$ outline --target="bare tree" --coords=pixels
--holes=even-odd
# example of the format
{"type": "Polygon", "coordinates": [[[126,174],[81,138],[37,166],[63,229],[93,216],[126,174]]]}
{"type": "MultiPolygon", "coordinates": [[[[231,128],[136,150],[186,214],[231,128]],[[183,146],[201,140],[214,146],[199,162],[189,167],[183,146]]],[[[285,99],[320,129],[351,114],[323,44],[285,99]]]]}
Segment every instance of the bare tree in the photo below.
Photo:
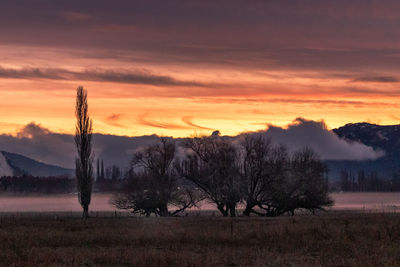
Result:
{"type": "Polygon", "coordinates": [[[241,170],[242,178],[245,184],[245,194],[244,198],[246,202],[246,206],[243,212],[244,216],[248,216],[252,213],[257,213],[253,208],[261,206],[268,200],[270,187],[273,179],[273,163],[271,159],[272,150],[271,141],[260,134],[245,134],[241,142],[241,161],[242,159],[241,170]]]}
{"type": "Polygon", "coordinates": [[[217,135],[213,134],[213,136],[189,139],[186,141],[185,146],[188,151],[186,158],[181,165],[180,172],[182,176],[196,185],[204,194],[207,199],[216,205],[223,216],[236,216],[236,206],[242,199],[242,181],[239,174],[238,157],[238,152],[234,145],[229,140],[225,140],[217,135]]]}
{"type": "Polygon", "coordinates": [[[77,118],[75,136],[75,142],[78,156],[76,159],[76,175],[78,187],[78,193],[79,201],[83,209],[83,218],[88,218],[89,214],[89,207],[91,200],[93,178],[92,155],[92,121],[89,116],[87,98],[87,91],[82,87],[78,87],[77,90],[75,114],[77,118]]]}
{"type": "Polygon", "coordinates": [[[312,149],[306,148],[300,150],[294,153],[290,156],[285,147],[277,147],[272,152],[270,161],[271,175],[271,179],[268,186],[264,192],[265,194],[257,205],[258,211],[253,210],[256,214],[266,216],[278,216],[286,213],[293,214],[298,209],[305,209],[313,212],[318,209],[323,210],[325,206],[331,205],[333,201],[329,198],[326,174],[326,168],[312,149]]]}
{"type": "Polygon", "coordinates": [[[148,216],[152,213],[158,216],[174,216],[191,207],[196,204],[197,199],[195,194],[192,189],[184,186],[177,173],[175,168],[176,154],[176,146],[173,140],[166,138],[160,138],[159,143],[147,147],[142,151],[136,153],[133,158],[132,163],[132,167],[133,171],[122,191],[114,196],[113,203],[117,208],[131,210],[132,213],[139,213],[148,216]],[[175,207],[174,211],[169,210],[171,206],[175,207]]]}
{"type": "Polygon", "coordinates": [[[247,216],[252,213],[264,216],[278,216],[285,213],[294,214],[295,209],[305,209],[313,212],[318,209],[321,209],[332,204],[328,194],[328,186],[325,166],[311,149],[305,148],[294,153],[291,157],[284,146],[272,147],[269,140],[259,134],[249,134],[245,135],[241,143],[242,151],[241,159],[242,163],[241,173],[246,185],[246,189],[245,196],[246,206],[243,214],[247,216]]]}
{"type": "Polygon", "coordinates": [[[301,208],[308,210],[314,213],[317,210],[324,210],[324,207],[332,205],[333,203],[328,194],[328,189],[327,170],[325,166],[320,160],[316,153],[311,148],[305,148],[296,152],[295,152],[292,158],[291,167],[292,176],[294,181],[293,184],[292,194],[290,197],[293,203],[292,209],[301,208]]]}
{"type": "Polygon", "coordinates": [[[246,207],[244,211],[244,215],[248,215],[252,213],[262,216],[277,216],[287,212],[285,208],[286,202],[288,197],[286,193],[288,185],[290,181],[290,158],[285,147],[281,146],[271,147],[268,140],[257,138],[249,137],[254,140],[249,143],[245,144],[250,151],[245,154],[242,174],[247,185],[246,207]]]}

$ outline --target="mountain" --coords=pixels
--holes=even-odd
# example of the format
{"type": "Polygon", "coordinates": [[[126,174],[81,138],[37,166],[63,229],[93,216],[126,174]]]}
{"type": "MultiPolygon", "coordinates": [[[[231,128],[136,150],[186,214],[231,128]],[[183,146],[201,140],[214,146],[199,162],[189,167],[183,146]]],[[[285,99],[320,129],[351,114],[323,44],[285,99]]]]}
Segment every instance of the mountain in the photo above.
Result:
{"type": "Polygon", "coordinates": [[[51,165],[36,161],[32,159],[19,154],[11,153],[4,151],[0,151],[0,176],[10,176],[14,175],[19,176],[25,174],[42,177],[57,176],[70,176],[73,174],[73,170],[64,168],[57,166],[51,165]]]}
{"type": "Polygon", "coordinates": [[[384,151],[389,154],[395,153],[400,151],[400,125],[392,125],[384,126],[367,123],[355,123],[353,124],[347,124],[339,128],[332,130],[341,138],[343,138],[349,141],[356,141],[372,147],[377,150],[379,149],[384,151]]]}
{"type": "Polygon", "coordinates": [[[330,171],[330,176],[334,179],[339,178],[341,170],[345,169],[357,172],[361,170],[368,171],[375,171],[382,176],[388,178],[392,177],[394,173],[398,172],[400,168],[400,125],[390,125],[384,126],[367,123],[352,123],[332,130],[336,135],[350,142],[358,142],[364,144],[373,148],[373,149],[383,151],[385,155],[375,160],[353,161],[326,161],[327,164],[330,171]]]}

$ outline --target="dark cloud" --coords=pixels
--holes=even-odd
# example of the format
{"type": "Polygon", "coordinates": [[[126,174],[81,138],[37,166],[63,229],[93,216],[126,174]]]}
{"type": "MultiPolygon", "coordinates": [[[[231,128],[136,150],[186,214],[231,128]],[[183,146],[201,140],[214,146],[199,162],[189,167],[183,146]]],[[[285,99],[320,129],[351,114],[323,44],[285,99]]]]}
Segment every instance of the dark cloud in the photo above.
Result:
{"type": "Polygon", "coordinates": [[[74,73],[75,78],[84,80],[101,81],[122,83],[135,84],[148,84],[152,85],[175,86],[195,86],[202,87],[207,85],[199,82],[187,81],[180,81],[168,76],[159,75],[155,75],[150,73],[146,71],[141,71],[133,72],[127,71],[97,70],[88,70],[81,73],[74,73]]]}
{"type": "Polygon", "coordinates": [[[24,79],[54,79],[56,80],[65,79],[63,76],[67,74],[72,74],[69,72],[64,70],[58,69],[48,69],[32,68],[16,69],[8,68],[4,68],[0,67],[0,78],[24,79]]]}
{"type": "Polygon", "coordinates": [[[369,82],[386,83],[395,83],[399,82],[398,78],[393,76],[362,76],[364,77],[359,77],[354,79],[353,81],[358,82],[369,82]]]}
{"type": "Polygon", "coordinates": [[[396,97],[400,95],[400,89],[393,89],[389,90],[380,88],[369,88],[363,87],[359,86],[361,87],[349,87],[343,88],[343,92],[351,93],[354,94],[371,95],[375,95],[392,96],[396,97]]]}
{"type": "MultiPolygon", "coordinates": [[[[223,97],[215,98],[205,97],[201,97],[196,100],[201,102],[218,103],[238,103],[244,105],[253,105],[256,103],[272,103],[295,104],[315,104],[337,106],[346,106],[369,107],[373,106],[378,107],[388,107],[386,106],[398,107],[398,104],[383,102],[369,101],[347,100],[321,99],[312,99],[304,98],[306,99],[286,98],[237,98],[223,97]]],[[[346,88],[346,90],[353,91],[357,94],[358,90],[364,90],[369,93],[381,94],[380,91],[374,90],[365,89],[357,88],[359,89],[351,88],[346,88]]],[[[258,112],[258,109],[255,109],[256,113],[258,112]]],[[[396,91],[392,92],[392,93],[396,94],[396,91]]],[[[385,92],[382,94],[389,93],[390,92],[385,92]]]]}
{"type": "Polygon", "coordinates": [[[187,0],[109,1],[105,0],[91,1],[83,1],[73,0],[60,2],[56,1],[6,0],[0,2],[0,41],[4,44],[18,44],[49,47],[78,48],[89,53],[97,50],[108,51],[110,58],[122,51],[131,56],[135,54],[148,55],[142,60],[159,62],[213,64],[239,68],[278,69],[332,69],[344,71],[364,69],[369,70],[372,65],[375,70],[396,69],[400,66],[398,43],[400,39],[398,12],[400,5],[398,0],[368,0],[345,1],[315,0],[306,1],[297,0],[263,1],[227,0],[207,1],[187,0]]]}
{"type": "Polygon", "coordinates": [[[26,68],[18,69],[4,68],[0,67],[0,78],[25,79],[42,79],[65,80],[75,80],[98,81],[134,84],[158,85],[167,86],[183,86],[204,87],[209,85],[199,82],[178,80],[168,76],[153,74],[147,71],[138,71],[118,70],[120,71],[98,69],[86,70],[82,72],[75,72],[64,69],[38,68],[26,68]]]}

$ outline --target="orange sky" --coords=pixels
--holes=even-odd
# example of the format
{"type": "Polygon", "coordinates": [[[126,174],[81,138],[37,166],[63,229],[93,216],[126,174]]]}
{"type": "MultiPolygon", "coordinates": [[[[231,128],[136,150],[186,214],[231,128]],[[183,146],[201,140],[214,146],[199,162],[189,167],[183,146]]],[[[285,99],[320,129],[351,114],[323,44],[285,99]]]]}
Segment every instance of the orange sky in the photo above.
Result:
{"type": "Polygon", "coordinates": [[[397,1],[388,1],[384,7],[375,0],[357,10],[357,4],[345,2],[316,2],[313,8],[288,1],[249,4],[244,8],[235,0],[225,10],[210,1],[200,5],[190,1],[174,1],[161,12],[154,11],[154,5],[163,5],[160,1],[153,0],[145,4],[115,4],[109,13],[107,3],[99,0],[98,6],[80,5],[77,0],[60,7],[49,3],[46,7],[17,6],[10,0],[0,5],[0,61],[0,133],[16,133],[18,129],[31,122],[35,122],[55,132],[74,133],[74,100],[76,86],[81,85],[88,89],[90,110],[96,132],[132,136],[153,134],[179,136],[198,134],[208,134],[214,130],[220,130],[222,134],[230,135],[245,131],[265,129],[268,124],[286,125],[298,117],[314,120],[324,120],[330,129],[347,123],[364,121],[381,124],[397,124],[400,118],[398,98],[400,92],[397,74],[400,67],[399,54],[400,34],[395,10],[400,10],[397,1]],[[19,21],[7,13],[12,10],[21,14],[19,21]]]}
{"type": "MultiPolygon", "coordinates": [[[[365,121],[382,124],[393,124],[398,123],[399,106],[396,95],[384,95],[371,93],[345,91],[344,87],[367,88],[374,90],[378,85],[380,89],[389,92],[396,89],[393,84],[365,81],[352,81],[347,78],[331,77],[324,73],[301,71],[257,71],[236,69],[200,68],[188,66],[165,66],[119,63],[118,68],[126,72],[136,71],[155,74],[161,73],[180,81],[192,81],[195,85],[172,85],[132,84],[120,82],[46,78],[40,77],[4,77],[0,79],[0,133],[12,133],[32,121],[57,132],[72,133],[74,129],[74,100],[76,87],[81,84],[88,89],[90,109],[96,132],[131,136],[152,134],[182,136],[197,134],[207,134],[217,129],[224,134],[234,134],[245,131],[251,131],[265,128],[267,124],[286,125],[299,116],[314,120],[325,120],[328,126],[332,128],[351,122],[365,121]]],[[[3,71],[35,72],[35,68],[50,69],[55,68],[75,72],[92,68],[96,71],[105,71],[113,65],[112,61],[94,59],[83,62],[80,58],[67,57],[68,51],[57,50],[41,54],[37,48],[21,47],[19,48],[39,58],[34,64],[18,58],[2,61],[3,71]]],[[[0,55],[4,57],[15,48],[2,46],[0,55]]]]}

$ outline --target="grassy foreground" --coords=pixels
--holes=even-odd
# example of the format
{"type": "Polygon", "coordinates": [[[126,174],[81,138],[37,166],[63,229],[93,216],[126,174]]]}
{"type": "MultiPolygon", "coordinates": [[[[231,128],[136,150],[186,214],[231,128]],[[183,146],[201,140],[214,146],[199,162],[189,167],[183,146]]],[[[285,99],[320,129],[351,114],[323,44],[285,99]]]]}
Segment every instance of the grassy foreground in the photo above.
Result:
{"type": "Polygon", "coordinates": [[[160,266],[305,266],[315,265],[336,266],[365,266],[400,265],[400,214],[327,213],[319,216],[306,216],[284,217],[272,219],[260,218],[239,218],[235,219],[216,217],[154,218],[92,218],[86,221],[69,217],[57,217],[53,215],[29,216],[0,216],[0,266],[160,266]]]}

